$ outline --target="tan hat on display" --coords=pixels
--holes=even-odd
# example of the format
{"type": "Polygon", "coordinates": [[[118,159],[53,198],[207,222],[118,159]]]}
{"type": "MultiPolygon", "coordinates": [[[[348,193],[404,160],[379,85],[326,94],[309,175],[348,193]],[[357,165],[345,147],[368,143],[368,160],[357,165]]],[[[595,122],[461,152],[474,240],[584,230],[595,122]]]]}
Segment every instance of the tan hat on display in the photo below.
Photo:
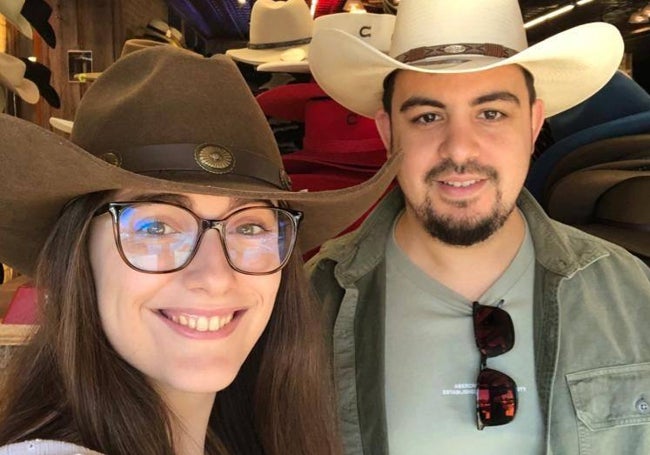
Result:
{"type": "Polygon", "coordinates": [[[226,54],[235,60],[254,65],[258,65],[262,63],[278,60],[283,53],[287,56],[294,55],[290,58],[301,60],[306,58],[313,31],[313,21],[309,8],[304,0],[288,0],[284,1],[264,0],[257,0],[252,7],[250,22],[249,42],[246,48],[232,49],[227,50],[226,54]]]}
{"type": "MultiPolygon", "coordinates": [[[[382,52],[389,52],[395,20],[395,16],[391,14],[357,13],[336,13],[320,16],[314,20],[314,34],[320,30],[330,28],[342,30],[365,41],[382,52]]],[[[305,51],[301,55],[289,50],[281,53],[278,60],[261,64],[257,67],[257,71],[275,72],[310,73],[309,60],[305,51]]]]}
{"type": "Polygon", "coordinates": [[[55,117],[50,117],[49,122],[50,126],[56,130],[60,131],[67,134],[71,134],[74,123],[73,121],[67,120],[61,118],[55,117]]]}
{"type": "Polygon", "coordinates": [[[335,236],[361,216],[377,200],[392,181],[400,161],[398,153],[373,177],[362,184],[338,190],[311,192],[293,192],[270,126],[234,62],[223,55],[207,58],[193,52],[172,46],[157,46],[130,54],[112,64],[86,92],[79,103],[70,140],[32,123],[9,115],[0,114],[0,190],[0,213],[12,214],[0,223],[0,262],[5,263],[28,275],[32,273],[39,253],[52,227],[66,203],[82,195],[104,190],[128,189],[178,193],[193,193],[255,199],[286,201],[293,208],[305,213],[298,239],[302,251],[308,251],[335,236]]]}
{"type": "Polygon", "coordinates": [[[32,104],[37,103],[40,97],[40,93],[36,84],[32,81],[24,77],[26,69],[25,63],[19,59],[6,53],[0,52],[0,84],[18,95],[26,102],[32,104]]]}
{"type": "Polygon", "coordinates": [[[650,155],[646,153],[646,158],[633,160],[607,162],[569,173],[554,184],[549,193],[548,212],[551,217],[618,244],[632,252],[650,258],[650,182],[650,155]]]}
{"type": "Polygon", "coordinates": [[[311,71],[318,84],[334,99],[354,112],[371,117],[382,107],[383,81],[391,72],[399,69],[428,73],[458,73],[480,71],[517,63],[534,75],[537,96],[544,101],[547,116],[552,116],[581,102],[596,92],[608,82],[620,64],[624,48],[623,40],[616,26],[605,23],[589,23],[569,29],[528,47],[520,8],[517,0],[493,0],[487,1],[465,0],[400,0],[390,51],[385,54],[358,37],[344,31],[333,29],[318,30],[309,46],[311,71]]]}
{"type": "Polygon", "coordinates": [[[30,39],[33,39],[33,30],[31,25],[25,17],[21,13],[23,7],[25,2],[24,0],[0,0],[0,13],[11,23],[25,36],[30,39]]]}

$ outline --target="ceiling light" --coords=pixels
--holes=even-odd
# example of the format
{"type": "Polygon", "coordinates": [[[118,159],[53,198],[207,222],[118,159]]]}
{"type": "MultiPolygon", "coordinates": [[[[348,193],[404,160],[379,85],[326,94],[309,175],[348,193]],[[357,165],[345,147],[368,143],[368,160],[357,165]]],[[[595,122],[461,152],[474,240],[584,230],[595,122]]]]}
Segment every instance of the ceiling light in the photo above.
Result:
{"type": "Polygon", "coordinates": [[[566,13],[574,9],[576,5],[570,4],[544,15],[530,21],[524,24],[524,28],[529,28],[539,24],[553,18],[566,13]]]}

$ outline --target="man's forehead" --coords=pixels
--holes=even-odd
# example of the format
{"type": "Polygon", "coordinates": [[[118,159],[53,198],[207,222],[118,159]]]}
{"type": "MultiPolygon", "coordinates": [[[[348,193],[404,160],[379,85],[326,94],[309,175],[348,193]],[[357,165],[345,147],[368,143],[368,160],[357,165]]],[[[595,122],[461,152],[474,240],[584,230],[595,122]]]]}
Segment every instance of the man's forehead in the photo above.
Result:
{"type": "Polygon", "coordinates": [[[512,101],[518,102],[528,97],[528,91],[525,78],[522,69],[514,64],[489,70],[463,73],[427,73],[405,70],[400,70],[395,76],[393,94],[394,101],[400,103],[412,97],[420,97],[436,99],[442,103],[450,102],[454,99],[458,101],[464,100],[468,103],[477,104],[477,100],[485,101],[498,99],[507,100],[504,96],[490,98],[491,95],[498,93],[507,93],[512,95],[512,101]]]}

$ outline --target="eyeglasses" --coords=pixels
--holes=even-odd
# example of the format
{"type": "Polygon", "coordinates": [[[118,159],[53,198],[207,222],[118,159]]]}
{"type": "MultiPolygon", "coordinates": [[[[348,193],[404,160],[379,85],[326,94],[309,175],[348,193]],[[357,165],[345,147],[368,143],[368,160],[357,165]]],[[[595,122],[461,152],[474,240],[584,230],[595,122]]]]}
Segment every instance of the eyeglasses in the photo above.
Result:
{"type": "Polygon", "coordinates": [[[504,310],[495,306],[486,306],[474,301],[473,306],[473,318],[475,341],[481,355],[480,364],[480,370],[477,380],[477,427],[480,431],[486,426],[495,426],[509,423],[514,419],[517,408],[517,387],[515,381],[504,373],[486,367],[486,362],[488,358],[499,356],[511,350],[514,345],[514,327],[510,315],[504,310]]]}
{"type": "Polygon", "coordinates": [[[216,229],[219,233],[226,259],[231,268],[240,273],[251,275],[262,275],[274,273],[286,265],[294,248],[302,212],[268,206],[247,207],[237,210],[222,220],[210,220],[202,219],[185,207],[165,202],[148,202],[111,202],[100,208],[94,216],[109,212],[112,217],[114,237],[120,255],[126,264],[138,271],[146,273],[168,273],[183,269],[190,263],[197,251],[204,233],[209,229],[216,229]]]}

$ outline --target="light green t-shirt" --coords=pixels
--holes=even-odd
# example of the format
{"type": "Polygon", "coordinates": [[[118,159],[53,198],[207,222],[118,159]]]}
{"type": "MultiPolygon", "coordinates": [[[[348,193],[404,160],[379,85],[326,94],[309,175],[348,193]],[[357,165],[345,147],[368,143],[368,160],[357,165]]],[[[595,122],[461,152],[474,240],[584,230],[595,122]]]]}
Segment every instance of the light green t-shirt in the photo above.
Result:
{"type": "Polygon", "coordinates": [[[526,236],[517,254],[505,272],[479,300],[480,304],[491,305],[504,300],[502,307],[512,318],[515,330],[515,346],[508,353],[487,360],[487,366],[505,373],[515,380],[518,386],[519,405],[515,419],[509,424],[477,430],[475,384],[479,369],[480,356],[474,338],[471,302],[428,276],[411,261],[390,236],[386,246],[387,276],[385,359],[386,377],[385,388],[389,451],[395,455],[468,454],[470,449],[480,449],[481,455],[510,453],[520,455],[543,453],[543,426],[535,378],[532,313],[534,270],[534,246],[526,225],[526,236]]]}

